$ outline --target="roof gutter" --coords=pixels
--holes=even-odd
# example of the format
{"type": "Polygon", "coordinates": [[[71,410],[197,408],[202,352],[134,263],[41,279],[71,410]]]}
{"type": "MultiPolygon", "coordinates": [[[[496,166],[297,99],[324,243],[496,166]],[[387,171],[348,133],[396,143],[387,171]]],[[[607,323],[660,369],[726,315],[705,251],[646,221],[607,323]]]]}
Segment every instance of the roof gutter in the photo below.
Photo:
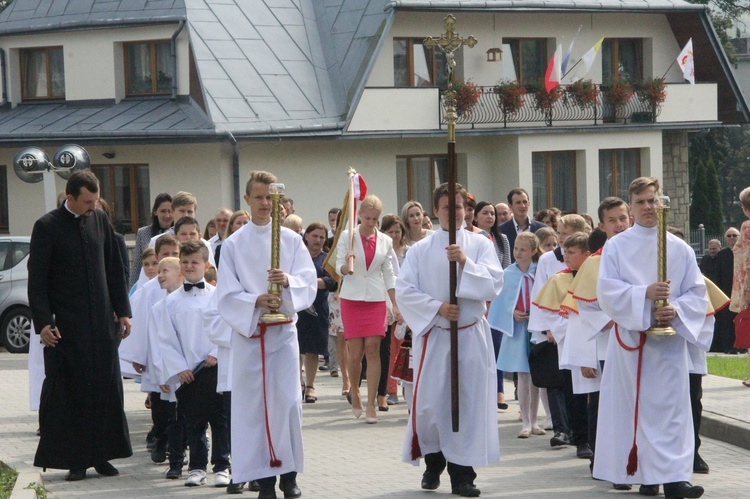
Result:
{"type": "Polygon", "coordinates": [[[742,92],[735,78],[722,44],[714,28],[709,16],[709,12],[707,9],[700,13],[700,18],[712,47],[719,57],[718,58],[727,80],[737,101],[739,109],[743,114],[745,121],[750,121],[750,110],[742,92]]]}
{"type": "Polygon", "coordinates": [[[177,79],[177,48],[176,46],[177,42],[177,38],[183,29],[185,25],[185,19],[181,18],[179,21],[178,27],[171,37],[170,47],[171,51],[172,67],[172,92],[171,99],[176,101],[178,88],[177,79]]]}
{"type": "Polygon", "coordinates": [[[395,9],[403,11],[444,12],[462,11],[467,12],[559,12],[604,12],[673,13],[677,11],[686,11],[705,10],[705,5],[698,4],[694,5],[690,4],[671,5],[663,3],[651,4],[644,2],[602,4],[596,5],[574,0],[565,1],[559,0],[552,2],[545,0],[526,0],[522,2],[517,0],[491,0],[480,2],[472,2],[461,0],[434,2],[415,0],[392,0],[384,9],[395,9]]]}

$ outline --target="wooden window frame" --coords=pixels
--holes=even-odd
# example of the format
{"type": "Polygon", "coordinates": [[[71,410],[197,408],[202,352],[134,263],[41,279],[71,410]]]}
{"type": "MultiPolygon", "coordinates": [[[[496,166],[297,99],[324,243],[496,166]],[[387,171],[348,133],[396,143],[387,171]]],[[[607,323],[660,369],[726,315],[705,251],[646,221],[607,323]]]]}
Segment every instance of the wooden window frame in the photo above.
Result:
{"type": "MultiPolygon", "coordinates": [[[[612,45],[612,71],[609,76],[610,80],[619,76],[619,72],[616,69],[619,68],[619,44],[623,41],[635,41],[637,44],[637,50],[640,63],[639,74],[635,76],[635,81],[641,81],[643,78],[644,65],[643,50],[643,38],[605,38],[604,42],[610,42],[612,45]]],[[[603,82],[605,79],[605,75],[603,74],[603,82]]]]}
{"type": "MultiPolygon", "coordinates": [[[[545,207],[547,208],[555,206],[553,202],[552,175],[552,155],[556,153],[564,153],[573,155],[573,160],[572,171],[574,191],[572,197],[573,201],[573,205],[572,209],[566,210],[558,206],[564,212],[577,213],[577,160],[575,151],[565,150],[559,150],[555,151],[536,151],[531,154],[544,154],[546,194],[545,207]]],[[[540,206],[540,200],[535,198],[533,203],[537,206],[540,206]]]]}
{"type": "MultiPolygon", "coordinates": [[[[169,40],[150,40],[146,41],[128,42],[123,43],[124,74],[125,80],[125,93],[126,97],[136,97],[158,95],[170,95],[172,90],[159,92],[158,89],[158,75],[156,55],[156,46],[162,44],[170,44],[169,40]],[[151,80],[151,92],[137,93],[132,91],[128,68],[129,68],[129,48],[137,45],[144,45],[148,46],[150,58],[151,80]]],[[[174,74],[170,77],[174,79],[174,74]]]]}
{"type": "MultiPolygon", "coordinates": [[[[523,67],[523,58],[522,41],[536,41],[542,43],[541,53],[546,57],[547,51],[547,38],[539,37],[515,37],[511,38],[503,38],[503,44],[507,44],[511,46],[511,53],[518,77],[518,81],[525,84],[529,82],[524,82],[523,67]],[[518,50],[514,52],[513,48],[513,44],[517,44],[518,50]]],[[[542,68],[546,68],[546,61],[543,60],[542,68]]],[[[544,73],[539,77],[544,78],[544,73]]]]}
{"type": "MultiPolygon", "coordinates": [[[[604,196],[601,195],[604,194],[600,192],[600,197],[618,196],[619,185],[618,184],[618,167],[617,154],[619,151],[634,150],[640,152],[640,148],[620,148],[618,149],[603,149],[599,151],[600,155],[603,153],[609,153],[611,158],[611,165],[612,191],[604,196]]],[[[637,154],[636,169],[636,178],[641,177],[641,158],[640,154],[637,154]]],[[[601,177],[601,161],[599,161],[600,167],[599,174],[601,177]]]]}
{"type": "MultiPolygon", "coordinates": [[[[447,154],[414,154],[410,155],[399,155],[395,158],[398,160],[406,160],[407,193],[408,193],[407,199],[414,199],[413,180],[413,169],[415,168],[412,164],[412,159],[421,159],[428,158],[430,165],[434,165],[436,160],[441,159],[447,161],[447,154]]],[[[436,187],[435,168],[430,168],[430,180],[433,192],[436,187]]],[[[430,208],[424,208],[429,211],[430,208]]]]}
{"type": "MultiPolygon", "coordinates": [[[[64,52],[63,46],[51,46],[47,47],[41,47],[25,48],[19,49],[20,80],[21,92],[21,101],[27,101],[50,100],[63,100],[66,98],[65,85],[63,84],[64,91],[62,96],[52,96],[51,50],[60,50],[64,52]],[[25,94],[26,86],[24,79],[26,74],[26,53],[45,51],[45,62],[47,77],[47,83],[46,96],[41,97],[37,96],[29,96],[25,94]]],[[[63,80],[64,78],[64,59],[63,61],[63,80]]]]}
{"type": "MultiPolygon", "coordinates": [[[[105,168],[110,170],[108,190],[112,193],[116,193],[114,168],[128,168],[128,178],[130,194],[131,233],[136,234],[140,225],[140,216],[138,204],[138,200],[140,195],[137,180],[137,168],[144,167],[148,168],[149,165],[144,163],[129,163],[125,164],[106,164],[91,165],[91,170],[96,173],[96,169],[105,168]]],[[[117,199],[107,199],[114,218],[116,211],[117,199]]],[[[101,184],[104,180],[98,177],[101,184]]],[[[142,193],[148,197],[149,193],[142,193]]],[[[100,192],[104,190],[103,187],[100,192]]]]}
{"type": "MultiPolygon", "coordinates": [[[[421,88],[419,87],[415,87],[414,60],[413,56],[414,52],[414,43],[416,42],[423,45],[424,38],[412,37],[394,37],[392,42],[401,41],[406,41],[406,61],[409,79],[409,87],[398,87],[401,88],[421,88]]],[[[435,84],[438,80],[438,72],[440,69],[438,62],[437,51],[435,47],[431,47],[432,55],[432,66],[430,69],[430,77],[434,87],[439,87],[439,85],[435,84]]]]}

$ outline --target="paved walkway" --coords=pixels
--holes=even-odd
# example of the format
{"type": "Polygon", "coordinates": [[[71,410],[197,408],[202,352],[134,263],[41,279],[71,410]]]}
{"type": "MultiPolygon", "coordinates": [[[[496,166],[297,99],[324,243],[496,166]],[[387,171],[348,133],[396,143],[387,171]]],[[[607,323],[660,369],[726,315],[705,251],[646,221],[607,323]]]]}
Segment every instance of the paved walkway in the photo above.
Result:
{"type": "MultiPolygon", "coordinates": [[[[388,413],[379,413],[379,424],[367,425],[351,416],[350,406],[340,396],[340,380],[322,372],[317,382],[318,403],[304,405],[305,472],[297,479],[305,498],[451,498],[447,475],[441,488],[435,494],[419,490],[422,469],[401,463],[400,453],[407,413],[405,404],[393,406],[388,413]]],[[[502,462],[494,467],[480,469],[476,483],[486,498],[585,498],[617,495],[634,498],[639,497],[635,491],[628,493],[613,491],[608,483],[591,480],[587,461],[576,459],[574,447],[551,449],[548,436],[520,440],[515,437],[521,426],[517,419],[517,405],[512,401],[509,410],[498,414],[502,462]]],[[[113,478],[99,478],[92,469],[90,478],[80,482],[65,483],[63,470],[51,470],[41,474],[51,498],[101,498],[180,497],[205,496],[224,497],[224,491],[211,486],[213,478],[210,473],[207,487],[185,488],[182,481],[165,480],[166,465],[152,464],[145,449],[145,436],[149,428],[149,413],[143,407],[144,396],[134,382],[125,381],[126,408],[134,447],[134,457],[114,462],[122,474],[113,478]]],[[[0,408],[0,459],[24,472],[39,472],[31,466],[36,445],[36,414],[28,410],[27,375],[22,356],[1,352],[0,359],[0,381],[2,397],[0,408]]],[[[704,382],[704,401],[706,426],[719,428],[730,441],[750,440],[750,390],[736,381],[707,376],[704,382]]],[[[750,476],[746,471],[750,458],[750,451],[721,441],[705,438],[701,453],[712,468],[710,475],[696,475],[693,481],[706,487],[706,498],[747,497],[750,486],[750,476]]],[[[23,473],[25,481],[36,475],[23,473]]],[[[257,496],[245,490],[243,497],[257,496]]]]}

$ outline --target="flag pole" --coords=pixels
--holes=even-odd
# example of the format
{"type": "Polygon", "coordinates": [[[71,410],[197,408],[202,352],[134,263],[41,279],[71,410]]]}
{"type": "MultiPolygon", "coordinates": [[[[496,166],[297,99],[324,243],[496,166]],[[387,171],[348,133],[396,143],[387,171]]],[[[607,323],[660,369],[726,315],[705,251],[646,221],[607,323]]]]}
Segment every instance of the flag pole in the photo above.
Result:
{"type": "MultiPolygon", "coordinates": [[[[456,110],[456,92],[454,88],[455,52],[462,46],[474,47],[478,41],[472,36],[463,39],[455,29],[455,17],[449,13],[444,20],[445,33],[441,34],[437,39],[429,37],[424,40],[424,46],[437,48],[445,54],[447,65],[447,88],[444,93],[445,97],[446,112],[445,116],[448,126],[448,174],[449,228],[449,245],[456,245],[456,231],[457,227],[456,212],[456,186],[457,180],[455,142],[455,123],[458,117],[456,110]]],[[[458,359],[458,326],[457,321],[450,321],[450,357],[451,379],[451,419],[453,432],[459,432],[459,382],[458,359]]],[[[456,289],[457,285],[457,262],[449,262],[449,273],[450,305],[457,305],[456,289]]]]}
{"type": "Polygon", "coordinates": [[[663,80],[665,79],[667,74],[675,64],[677,61],[677,59],[674,59],[671,64],[665,72],[663,76],[660,78],[663,80]]]}

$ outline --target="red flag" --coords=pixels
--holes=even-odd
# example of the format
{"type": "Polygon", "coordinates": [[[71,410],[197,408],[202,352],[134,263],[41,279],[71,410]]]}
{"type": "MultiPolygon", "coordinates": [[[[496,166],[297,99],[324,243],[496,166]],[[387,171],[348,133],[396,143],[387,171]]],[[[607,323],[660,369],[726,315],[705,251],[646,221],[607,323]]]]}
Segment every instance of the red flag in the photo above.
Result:
{"type": "Polygon", "coordinates": [[[561,76],[561,58],[562,48],[559,43],[555,52],[549,62],[545,75],[544,84],[545,82],[545,87],[548,93],[550,92],[560,84],[561,76]]]}

